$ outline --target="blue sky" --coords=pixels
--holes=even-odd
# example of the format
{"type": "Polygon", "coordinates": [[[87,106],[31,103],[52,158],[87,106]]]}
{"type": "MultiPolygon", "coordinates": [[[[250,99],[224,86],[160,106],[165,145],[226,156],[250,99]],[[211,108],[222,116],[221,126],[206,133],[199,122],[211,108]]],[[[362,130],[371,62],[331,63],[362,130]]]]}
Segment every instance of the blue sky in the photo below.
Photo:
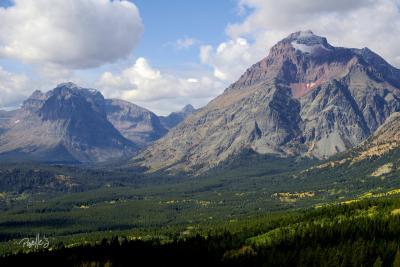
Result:
{"type": "MultiPolygon", "coordinates": [[[[139,10],[144,30],[139,41],[129,55],[112,63],[105,63],[98,67],[79,69],[74,69],[74,74],[79,77],[79,82],[86,86],[96,86],[96,81],[101,74],[106,71],[117,72],[132,65],[137,58],[143,57],[155,68],[163,72],[177,74],[195,72],[199,69],[211,71],[211,66],[199,66],[199,47],[206,44],[217,45],[226,39],[225,29],[227,24],[239,21],[243,16],[239,15],[237,1],[233,0],[205,1],[190,1],[180,0],[162,1],[136,0],[131,2],[135,4],[139,10]],[[184,48],[177,47],[177,40],[192,40],[193,44],[184,48]]],[[[27,75],[29,79],[37,82],[39,89],[48,90],[57,85],[41,81],[37,71],[42,62],[28,62],[18,59],[3,57],[0,61],[0,66],[8,72],[27,75]]],[[[0,0],[0,6],[11,8],[15,4],[12,0],[0,0]]],[[[171,108],[171,111],[187,103],[181,102],[171,108]]],[[[19,102],[18,100],[10,104],[13,106],[19,102]]],[[[168,113],[169,111],[159,111],[159,113],[168,113]]]]}
{"type": "MultiPolygon", "coordinates": [[[[174,73],[184,72],[188,68],[198,67],[199,61],[199,46],[206,44],[217,45],[226,39],[225,29],[227,24],[237,22],[244,17],[238,13],[237,1],[233,0],[223,0],[213,1],[211,0],[199,1],[172,0],[168,1],[157,0],[155,1],[143,0],[132,1],[139,8],[144,27],[144,31],[141,40],[132,52],[132,58],[144,57],[155,67],[159,69],[174,73]],[[194,39],[194,44],[187,48],[178,49],[175,41],[186,38],[194,39]]],[[[88,71],[92,74],[95,72],[94,76],[110,67],[110,65],[93,70],[88,71]]],[[[129,65],[131,60],[120,63],[116,68],[129,65]]]]}
{"type": "MultiPolygon", "coordinates": [[[[141,40],[132,52],[133,57],[144,57],[150,60],[156,66],[162,69],[179,70],[176,68],[184,68],[189,65],[197,64],[199,55],[199,46],[206,43],[216,45],[226,39],[224,32],[227,24],[238,21],[244,17],[238,14],[237,2],[234,0],[222,0],[214,1],[210,0],[200,1],[170,0],[169,1],[157,0],[153,1],[145,0],[132,1],[139,9],[144,26],[144,31],[141,40]],[[178,49],[173,45],[178,39],[191,38],[195,39],[195,44],[187,49],[178,49]]],[[[24,64],[18,60],[0,59],[2,66],[14,72],[23,71],[31,74],[32,70],[29,64],[24,64]]],[[[0,0],[0,6],[5,7],[9,7],[13,5],[13,0],[0,0]]],[[[105,68],[101,68],[98,70],[92,69],[91,71],[98,72],[105,68]]]]}
{"type": "Polygon", "coordinates": [[[0,6],[7,7],[12,5],[13,4],[11,0],[3,0],[0,2],[0,6]]]}
{"type": "Polygon", "coordinates": [[[152,63],[163,68],[171,68],[183,66],[190,62],[194,63],[198,61],[198,48],[201,43],[217,45],[226,39],[224,32],[226,25],[230,22],[234,22],[241,18],[238,14],[236,1],[232,0],[217,0],[193,1],[181,0],[159,1],[140,0],[135,2],[139,9],[143,20],[144,28],[144,32],[143,37],[134,54],[140,56],[151,59],[152,63]],[[176,50],[171,44],[184,37],[195,38],[199,42],[189,49],[176,50]]]}
{"type": "Polygon", "coordinates": [[[71,81],[85,87],[98,88],[107,98],[121,98],[138,104],[160,114],[167,114],[190,103],[197,107],[205,105],[239,77],[250,66],[267,55],[270,47],[290,33],[300,30],[313,30],[316,34],[327,37],[330,44],[351,47],[363,47],[367,46],[378,53],[395,66],[400,66],[400,54],[398,47],[400,40],[400,0],[287,0],[283,1],[261,0],[204,0],[200,1],[166,0],[39,0],[0,0],[0,108],[17,106],[36,89],[47,91],[64,81],[71,81]]]}

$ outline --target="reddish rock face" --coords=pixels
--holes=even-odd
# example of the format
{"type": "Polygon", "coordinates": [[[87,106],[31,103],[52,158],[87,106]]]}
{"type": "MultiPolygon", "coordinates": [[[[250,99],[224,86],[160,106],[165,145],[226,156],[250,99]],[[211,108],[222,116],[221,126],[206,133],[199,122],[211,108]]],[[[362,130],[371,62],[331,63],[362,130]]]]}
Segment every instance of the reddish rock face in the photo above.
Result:
{"type": "Polygon", "coordinates": [[[249,68],[237,81],[227,88],[227,91],[245,88],[269,79],[277,79],[281,82],[290,86],[294,97],[297,98],[304,96],[317,87],[333,79],[339,79],[347,75],[353,68],[362,68],[370,74],[374,75],[378,74],[376,78],[382,79],[387,81],[396,87],[400,87],[400,78],[399,71],[391,66],[380,57],[367,48],[359,49],[351,49],[331,46],[325,38],[314,35],[311,31],[293,33],[281,41],[271,48],[269,55],[249,68]]]}
{"type": "Polygon", "coordinates": [[[342,77],[346,75],[354,64],[359,63],[360,52],[358,50],[335,47],[328,44],[326,39],[315,35],[309,32],[298,32],[290,35],[271,48],[269,55],[251,67],[241,76],[239,80],[230,86],[227,90],[232,90],[244,88],[269,79],[278,79],[282,82],[290,86],[294,97],[298,98],[303,96],[322,84],[333,79],[342,77]]]}
{"type": "Polygon", "coordinates": [[[307,94],[319,85],[321,84],[321,81],[319,80],[315,81],[317,82],[303,83],[294,83],[290,85],[293,97],[295,98],[299,98],[307,94]]]}
{"type": "Polygon", "coordinates": [[[206,106],[195,113],[161,139],[138,156],[143,165],[153,170],[161,169],[198,170],[212,167],[245,149],[251,149],[259,153],[271,153],[283,155],[306,155],[324,158],[357,145],[370,136],[394,112],[400,111],[400,70],[393,67],[380,57],[368,49],[355,49],[330,46],[326,39],[309,31],[293,33],[271,48],[269,55],[246,70],[240,78],[206,106]]]}

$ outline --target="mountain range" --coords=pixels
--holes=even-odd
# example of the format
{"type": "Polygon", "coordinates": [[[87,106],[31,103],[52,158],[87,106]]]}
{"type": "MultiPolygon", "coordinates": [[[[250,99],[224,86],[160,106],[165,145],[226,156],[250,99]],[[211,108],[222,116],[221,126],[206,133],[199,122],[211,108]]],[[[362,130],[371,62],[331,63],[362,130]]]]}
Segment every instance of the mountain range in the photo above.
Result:
{"type": "MultiPolygon", "coordinates": [[[[166,134],[170,128],[163,125],[159,117],[152,112],[146,109],[125,101],[116,99],[105,99],[99,91],[92,89],[82,88],[72,83],[63,83],[47,93],[36,91],[25,101],[20,109],[13,111],[0,111],[0,158],[16,161],[23,160],[28,160],[50,162],[71,162],[92,163],[131,158],[141,148],[166,134]]],[[[185,113],[181,118],[182,120],[189,113],[185,113]]],[[[178,119],[175,123],[179,123],[178,119]]]]}
{"type": "Polygon", "coordinates": [[[166,170],[170,171],[199,172],[208,170],[244,151],[251,150],[260,154],[269,154],[281,157],[311,157],[323,159],[357,146],[376,147],[394,138],[393,145],[397,146],[398,136],[397,132],[400,107],[400,71],[368,48],[357,49],[331,46],[326,38],[318,36],[310,31],[300,31],[291,34],[272,47],[268,55],[245,71],[241,77],[205,106],[196,110],[191,104],[167,116],[159,116],[148,110],[127,101],[116,99],[105,99],[99,91],[80,87],[72,83],[61,84],[47,93],[36,91],[25,101],[20,109],[12,111],[0,111],[0,158],[16,160],[35,160],[49,162],[72,162],[95,163],[125,159],[130,160],[130,165],[145,167],[150,171],[166,170]]]}
{"type": "Polygon", "coordinates": [[[167,116],[161,116],[160,119],[161,123],[165,128],[169,129],[173,128],[179,124],[181,122],[188,116],[196,111],[196,109],[191,105],[189,104],[185,106],[184,105],[183,109],[177,112],[173,112],[167,116]]]}
{"type": "Polygon", "coordinates": [[[400,71],[392,66],[378,55],[367,48],[359,49],[330,46],[326,38],[318,36],[310,31],[300,31],[290,35],[273,46],[267,56],[249,68],[236,82],[231,85],[219,96],[193,114],[162,138],[151,145],[136,157],[134,162],[148,168],[152,171],[159,170],[182,171],[204,171],[213,167],[246,149],[250,149],[260,154],[274,154],[278,156],[305,156],[323,159],[361,144],[377,131],[387,118],[400,110],[400,71]]]}

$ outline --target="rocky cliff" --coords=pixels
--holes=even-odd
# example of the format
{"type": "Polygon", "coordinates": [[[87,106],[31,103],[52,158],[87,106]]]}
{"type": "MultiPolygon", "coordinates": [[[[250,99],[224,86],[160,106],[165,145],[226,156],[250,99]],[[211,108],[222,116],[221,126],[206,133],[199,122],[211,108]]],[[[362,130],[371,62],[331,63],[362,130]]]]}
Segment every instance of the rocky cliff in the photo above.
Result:
{"type": "Polygon", "coordinates": [[[248,148],[260,153],[270,153],[282,156],[294,155],[324,158],[360,144],[378,129],[392,113],[400,110],[400,70],[393,67],[379,56],[367,48],[359,49],[336,47],[330,45],[324,37],[317,36],[310,31],[293,33],[272,47],[268,56],[252,66],[234,83],[205,107],[199,110],[135,158],[135,162],[154,170],[164,169],[189,171],[196,170],[205,170],[248,148]]]}
{"type": "Polygon", "coordinates": [[[184,120],[190,115],[196,111],[196,110],[192,105],[188,104],[182,108],[182,110],[175,112],[173,112],[167,116],[161,116],[160,119],[161,122],[164,127],[168,129],[174,128],[176,126],[184,120]]]}
{"type": "Polygon", "coordinates": [[[106,100],[106,111],[108,119],[113,125],[123,136],[141,147],[145,146],[165,135],[168,131],[161,122],[159,116],[148,110],[126,101],[117,99],[106,100]]]}
{"type": "Polygon", "coordinates": [[[7,158],[12,158],[20,160],[24,159],[54,162],[100,162],[130,157],[139,149],[137,145],[122,136],[118,130],[107,120],[106,107],[106,101],[99,91],[81,88],[71,83],[65,83],[46,93],[36,91],[24,103],[22,107],[9,119],[0,136],[0,157],[7,158]]]}

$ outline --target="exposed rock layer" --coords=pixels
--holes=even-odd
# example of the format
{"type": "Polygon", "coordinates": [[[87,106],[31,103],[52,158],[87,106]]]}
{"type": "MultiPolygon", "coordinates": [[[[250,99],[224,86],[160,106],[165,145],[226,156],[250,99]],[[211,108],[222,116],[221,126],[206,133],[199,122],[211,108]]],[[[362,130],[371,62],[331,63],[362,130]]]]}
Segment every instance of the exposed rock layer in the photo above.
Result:
{"type": "Polygon", "coordinates": [[[106,102],[102,95],[96,90],[80,88],[71,83],[64,83],[45,94],[37,90],[24,103],[21,109],[17,110],[5,126],[0,137],[0,151],[1,157],[9,157],[20,160],[24,159],[55,162],[102,162],[132,156],[138,149],[137,145],[122,136],[118,130],[107,120],[106,111],[106,102]]]}
{"type": "Polygon", "coordinates": [[[136,157],[135,161],[154,170],[165,169],[191,171],[195,169],[206,170],[242,150],[250,148],[260,153],[275,153],[283,156],[294,155],[305,155],[324,158],[357,145],[370,136],[393,113],[400,110],[400,71],[367,48],[361,49],[353,49],[331,46],[326,39],[307,32],[295,32],[272,47],[268,56],[252,66],[234,83],[226,89],[224,93],[196,112],[162,138],[136,157]]]}

